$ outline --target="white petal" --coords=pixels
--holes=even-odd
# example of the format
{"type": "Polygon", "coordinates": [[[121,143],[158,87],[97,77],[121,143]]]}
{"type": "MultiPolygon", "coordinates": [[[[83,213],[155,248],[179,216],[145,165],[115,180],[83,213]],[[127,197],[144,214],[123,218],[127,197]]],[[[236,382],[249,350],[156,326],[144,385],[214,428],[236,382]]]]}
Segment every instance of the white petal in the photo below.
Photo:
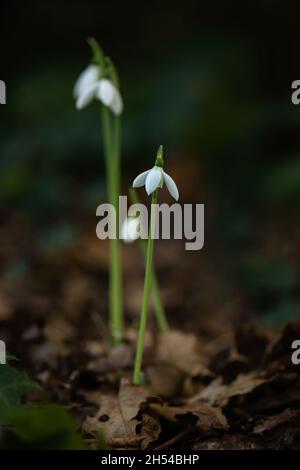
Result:
{"type": "Polygon", "coordinates": [[[159,166],[154,166],[150,171],[146,178],[146,181],[145,186],[147,194],[149,195],[155,191],[159,186],[162,180],[162,170],[159,166]]]}
{"type": "Polygon", "coordinates": [[[116,93],[116,89],[114,85],[111,80],[106,79],[102,79],[99,83],[99,89],[97,95],[97,97],[101,100],[104,105],[109,106],[111,105],[114,100],[116,93]]]}
{"type": "Polygon", "coordinates": [[[179,198],[179,194],[177,186],[175,182],[166,172],[162,171],[163,173],[163,177],[167,187],[170,193],[175,199],[177,201],[179,198]]]}
{"type": "Polygon", "coordinates": [[[84,88],[78,97],[77,101],[76,102],[76,107],[77,109],[81,109],[88,105],[97,95],[97,94],[99,87],[99,82],[96,82],[84,88]]]}
{"type": "Polygon", "coordinates": [[[93,83],[99,80],[100,76],[100,71],[98,66],[94,65],[89,65],[79,76],[75,84],[73,92],[73,96],[77,99],[84,89],[93,83]]]}
{"type": "Polygon", "coordinates": [[[146,181],[146,178],[148,174],[151,170],[146,170],[148,171],[143,172],[137,176],[134,180],[132,184],[133,187],[136,188],[140,187],[144,185],[146,181]]]}
{"type": "Polygon", "coordinates": [[[121,233],[121,237],[125,243],[130,243],[138,239],[139,238],[139,234],[138,230],[139,226],[139,218],[137,217],[135,218],[128,218],[124,220],[122,227],[121,233]]]}
{"type": "Polygon", "coordinates": [[[123,101],[121,96],[119,92],[119,90],[115,89],[115,95],[112,102],[110,106],[110,108],[115,115],[119,115],[122,113],[123,109],[123,101]]]}

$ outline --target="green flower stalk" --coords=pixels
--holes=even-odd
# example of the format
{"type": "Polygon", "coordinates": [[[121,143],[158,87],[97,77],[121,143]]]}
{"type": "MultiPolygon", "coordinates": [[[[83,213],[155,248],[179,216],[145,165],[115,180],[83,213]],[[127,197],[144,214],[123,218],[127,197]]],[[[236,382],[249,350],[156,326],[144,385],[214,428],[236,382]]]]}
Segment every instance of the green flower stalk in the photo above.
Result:
{"type": "Polygon", "coordinates": [[[151,284],[153,268],[153,258],[155,229],[156,213],[158,194],[158,190],[162,187],[164,182],[165,182],[170,194],[178,201],[179,195],[176,184],[172,178],[164,172],[163,168],[164,164],[163,157],[163,149],[161,145],[158,150],[155,165],[152,169],[142,173],[136,177],[133,183],[133,187],[140,187],[145,185],[146,191],[148,195],[152,194],[150,220],[150,225],[148,237],[146,263],[145,270],[144,289],[139,331],[134,368],[133,379],[133,384],[140,384],[142,381],[141,373],[144,347],[144,341],[147,323],[149,299],[151,288],[151,284]]]}
{"type": "MultiPolygon", "coordinates": [[[[169,330],[169,326],[167,318],[164,307],[162,303],[160,294],[159,289],[159,285],[155,271],[154,267],[152,270],[152,279],[151,296],[155,318],[159,329],[162,334],[169,330]]],[[[130,230],[132,233],[132,240],[139,238],[141,249],[146,263],[147,255],[147,244],[146,240],[138,236],[134,237],[134,231],[138,229],[140,222],[139,218],[132,218],[130,222],[124,221],[129,225],[128,230],[130,236],[130,230]]],[[[132,204],[140,204],[140,200],[136,190],[133,188],[129,188],[129,193],[132,204]]]]}
{"type": "MultiPolygon", "coordinates": [[[[121,115],[123,108],[122,98],[119,91],[119,82],[116,70],[113,64],[109,58],[105,57],[96,40],[92,38],[89,42],[93,52],[93,64],[89,65],[80,75],[74,87],[74,96],[76,100],[76,109],[82,109],[95,99],[101,102],[101,107],[103,135],[107,185],[108,202],[114,206],[117,216],[119,211],[120,177],[120,157],[121,151],[120,147],[121,137],[121,115]]],[[[122,287],[121,270],[121,255],[119,235],[119,220],[118,215],[116,218],[116,238],[110,240],[109,292],[109,312],[111,336],[113,345],[117,345],[122,341],[123,335],[122,287]]]]}
{"type": "Polygon", "coordinates": [[[143,357],[144,341],[147,323],[148,311],[148,307],[149,297],[151,286],[152,264],[153,256],[155,225],[155,207],[157,203],[158,190],[155,190],[152,195],[151,207],[150,224],[150,235],[148,241],[145,274],[144,287],[143,302],[141,314],[138,341],[137,345],[133,379],[133,384],[139,384],[142,382],[141,373],[142,361],[143,357]]]}

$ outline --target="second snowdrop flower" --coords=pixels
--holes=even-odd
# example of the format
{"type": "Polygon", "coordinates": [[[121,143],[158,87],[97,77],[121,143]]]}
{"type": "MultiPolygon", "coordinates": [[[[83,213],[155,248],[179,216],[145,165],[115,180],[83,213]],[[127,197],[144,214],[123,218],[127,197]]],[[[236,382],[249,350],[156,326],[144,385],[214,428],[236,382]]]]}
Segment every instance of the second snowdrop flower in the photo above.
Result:
{"type": "Polygon", "coordinates": [[[75,84],[73,93],[76,100],[76,108],[81,109],[88,105],[94,99],[98,100],[106,106],[116,115],[121,114],[123,109],[123,102],[119,91],[112,81],[112,80],[105,78],[101,78],[101,71],[99,67],[95,65],[90,65],[81,73],[75,84]]]}
{"type": "Polygon", "coordinates": [[[153,168],[144,172],[137,176],[133,182],[133,187],[137,188],[145,185],[145,188],[148,195],[152,194],[155,190],[162,187],[164,182],[167,187],[169,192],[176,201],[179,199],[179,194],[177,186],[175,182],[163,169],[162,148],[158,153],[158,155],[155,164],[153,168]]]}

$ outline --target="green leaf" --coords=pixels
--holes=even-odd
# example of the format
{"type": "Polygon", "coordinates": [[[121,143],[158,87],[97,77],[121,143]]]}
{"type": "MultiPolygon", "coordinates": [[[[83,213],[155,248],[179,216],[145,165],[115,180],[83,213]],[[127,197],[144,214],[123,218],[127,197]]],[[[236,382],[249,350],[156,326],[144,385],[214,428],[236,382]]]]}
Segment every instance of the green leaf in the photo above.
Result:
{"type": "Polygon", "coordinates": [[[31,381],[27,375],[24,371],[20,371],[8,365],[0,365],[0,409],[18,405],[23,395],[30,390],[38,387],[38,385],[31,381]]]}
{"type": "Polygon", "coordinates": [[[85,448],[83,441],[76,431],[76,424],[70,414],[62,406],[51,405],[42,405],[25,408],[12,408],[4,410],[0,410],[0,419],[4,425],[4,435],[1,442],[1,447],[7,449],[36,449],[79,450],[85,448]]]}

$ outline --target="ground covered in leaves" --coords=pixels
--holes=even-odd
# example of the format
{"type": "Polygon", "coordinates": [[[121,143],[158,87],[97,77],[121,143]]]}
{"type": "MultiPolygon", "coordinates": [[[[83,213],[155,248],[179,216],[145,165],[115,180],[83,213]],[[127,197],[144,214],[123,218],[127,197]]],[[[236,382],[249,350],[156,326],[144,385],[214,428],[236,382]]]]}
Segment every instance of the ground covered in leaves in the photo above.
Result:
{"type": "MultiPolygon", "coordinates": [[[[131,380],[143,283],[143,267],[142,258],[137,245],[127,246],[124,253],[125,303],[127,323],[124,344],[113,349],[109,348],[109,336],[105,326],[107,318],[107,245],[90,235],[83,235],[66,249],[34,251],[30,252],[30,264],[26,272],[12,270],[1,280],[0,323],[0,337],[6,341],[9,351],[20,360],[16,367],[25,369],[32,380],[39,384],[39,388],[30,389],[23,400],[25,404],[42,405],[48,403],[61,404],[76,418],[77,428],[87,447],[96,448],[104,437],[106,446],[119,449],[225,449],[300,448],[300,384],[299,367],[291,363],[291,342],[300,338],[300,323],[291,323],[282,328],[261,330],[239,311],[239,305],[225,304],[221,293],[224,286],[220,286],[208,269],[204,269],[203,279],[197,272],[195,257],[186,257],[180,245],[170,242],[167,251],[164,244],[158,244],[156,254],[162,296],[171,325],[170,332],[163,334],[158,333],[154,320],[150,318],[144,357],[144,386],[132,386],[131,380]],[[180,267],[174,271],[174,258],[180,267]]],[[[4,244],[1,258],[12,257],[21,240],[3,235],[4,244]]],[[[205,266],[205,255],[200,262],[205,266]]]]}

